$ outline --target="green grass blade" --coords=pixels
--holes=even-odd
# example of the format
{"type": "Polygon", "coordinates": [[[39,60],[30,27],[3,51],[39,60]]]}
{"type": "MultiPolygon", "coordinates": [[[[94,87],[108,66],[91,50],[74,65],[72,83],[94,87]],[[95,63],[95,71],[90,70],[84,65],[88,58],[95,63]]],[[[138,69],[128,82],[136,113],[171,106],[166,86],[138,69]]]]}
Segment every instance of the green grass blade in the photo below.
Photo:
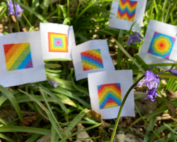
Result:
{"type": "Polygon", "coordinates": [[[51,129],[51,142],[58,142],[59,137],[58,136],[53,126],[51,129]]]}
{"type": "Polygon", "coordinates": [[[51,135],[51,131],[49,130],[44,129],[40,128],[29,127],[17,126],[3,126],[5,127],[0,127],[0,132],[4,132],[2,133],[7,132],[23,132],[24,134],[24,132],[28,133],[32,133],[44,135],[51,135]]]}
{"type": "Polygon", "coordinates": [[[33,10],[29,7],[28,7],[20,2],[15,2],[18,4],[26,10],[30,12],[28,13],[32,13],[33,14],[43,22],[46,23],[48,22],[45,18],[35,11],[33,10]]]}
{"type": "Polygon", "coordinates": [[[164,4],[163,5],[162,12],[163,10],[162,17],[162,22],[166,21],[164,19],[166,10],[165,9],[169,0],[165,0],[164,4]]]}
{"type": "Polygon", "coordinates": [[[66,106],[62,103],[58,97],[55,96],[57,95],[55,95],[51,92],[49,91],[51,90],[49,90],[43,86],[41,85],[39,85],[39,89],[40,88],[44,91],[54,99],[56,100],[59,105],[66,114],[68,114],[68,112],[66,106]]]}
{"type": "Polygon", "coordinates": [[[7,99],[8,98],[2,95],[0,98],[0,106],[4,105],[3,104],[7,99]]]}
{"type": "Polygon", "coordinates": [[[72,67],[71,72],[71,81],[74,88],[78,91],[87,95],[88,97],[89,95],[88,91],[85,90],[80,87],[77,86],[74,82],[73,76],[72,76],[74,69],[72,67]]]}
{"type": "MultiPolygon", "coordinates": [[[[51,108],[46,98],[46,95],[44,91],[43,93],[43,91],[40,87],[40,91],[43,97],[48,108],[49,112],[53,119],[60,129],[61,129],[61,127],[57,121],[57,120],[54,114],[53,113],[51,108]]],[[[54,128],[55,130],[55,127],[54,128]]]]}
{"type": "Polygon", "coordinates": [[[85,115],[86,114],[85,111],[86,110],[82,110],[70,123],[66,129],[65,128],[64,134],[66,134],[70,132],[81,120],[85,115]]]}
{"type": "MultiPolygon", "coordinates": [[[[149,138],[149,132],[152,130],[148,127],[145,134],[143,142],[148,142],[149,138]]],[[[149,124],[149,126],[153,129],[156,118],[156,116],[153,116],[150,121],[149,124]]]]}
{"type": "Polygon", "coordinates": [[[46,110],[46,108],[42,103],[37,100],[31,95],[19,89],[19,91],[30,97],[32,99],[44,110],[48,117],[53,127],[54,127],[60,138],[64,138],[63,137],[59,129],[56,125],[53,118],[48,110],[47,108],[46,110]]]}
{"type": "Polygon", "coordinates": [[[0,138],[8,141],[9,142],[16,142],[16,141],[10,138],[5,135],[0,133],[0,138]]]}
{"type": "Polygon", "coordinates": [[[59,94],[64,95],[71,98],[76,100],[86,107],[89,108],[91,108],[90,104],[89,104],[85,101],[76,95],[75,94],[75,93],[70,92],[62,88],[59,87],[55,88],[49,89],[54,92],[59,93],[58,96],[59,94]]]}
{"type": "Polygon", "coordinates": [[[116,42],[118,46],[119,49],[130,59],[131,59],[134,64],[140,69],[141,69],[142,72],[146,72],[144,70],[133,58],[122,46],[116,39],[116,42]]]}
{"type": "Polygon", "coordinates": [[[12,105],[16,111],[21,121],[23,122],[23,119],[20,107],[16,99],[12,93],[2,86],[0,84],[0,90],[4,96],[6,96],[11,103],[12,105]]]}

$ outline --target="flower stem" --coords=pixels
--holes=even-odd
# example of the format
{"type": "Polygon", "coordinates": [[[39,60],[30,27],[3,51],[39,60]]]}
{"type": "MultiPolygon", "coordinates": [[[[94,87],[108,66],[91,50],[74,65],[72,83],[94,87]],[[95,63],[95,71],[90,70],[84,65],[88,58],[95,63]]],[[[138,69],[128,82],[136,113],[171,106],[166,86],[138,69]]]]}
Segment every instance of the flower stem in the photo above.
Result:
{"type": "Polygon", "coordinates": [[[121,114],[123,107],[128,96],[131,91],[142,78],[144,78],[144,75],[142,76],[130,87],[125,96],[120,107],[117,118],[116,117],[116,121],[114,127],[113,133],[112,133],[110,142],[113,142],[114,138],[118,125],[118,124],[121,114]]]}
{"type": "Polygon", "coordinates": [[[12,0],[14,10],[16,21],[17,29],[19,33],[20,31],[19,24],[16,12],[15,2],[16,1],[12,0]]]}

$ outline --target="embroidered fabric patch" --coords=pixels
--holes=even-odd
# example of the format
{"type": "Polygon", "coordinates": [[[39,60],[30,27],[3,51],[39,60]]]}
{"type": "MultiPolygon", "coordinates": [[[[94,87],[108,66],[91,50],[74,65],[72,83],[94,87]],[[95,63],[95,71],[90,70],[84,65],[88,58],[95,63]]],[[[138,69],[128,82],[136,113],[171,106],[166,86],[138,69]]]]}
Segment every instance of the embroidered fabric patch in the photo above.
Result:
{"type": "Polygon", "coordinates": [[[120,106],[121,104],[121,87],[120,83],[110,83],[112,84],[107,84],[99,85],[97,86],[99,101],[99,108],[101,109],[113,107],[120,106]]]}
{"type": "Polygon", "coordinates": [[[34,67],[33,66],[32,60],[30,47],[30,43],[19,43],[17,44],[5,44],[3,45],[4,47],[5,58],[7,71],[23,69],[30,68],[34,67]]]}
{"type": "Polygon", "coordinates": [[[117,12],[117,18],[129,21],[133,21],[134,20],[137,4],[138,2],[137,1],[127,0],[119,0],[119,4],[117,12]]]}
{"type": "Polygon", "coordinates": [[[176,38],[174,38],[170,36],[156,32],[155,32],[153,37],[149,48],[148,53],[161,57],[167,59],[169,59],[170,55],[174,45],[176,38]]]}
{"type": "Polygon", "coordinates": [[[103,68],[103,63],[101,54],[100,49],[93,49],[95,50],[90,50],[83,52],[81,52],[81,57],[83,70],[85,71],[95,69],[103,68]]]}
{"type": "Polygon", "coordinates": [[[49,52],[68,52],[68,43],[66,34],[54,33],[50,32],[48,33],[49,43],[49,52]]]}

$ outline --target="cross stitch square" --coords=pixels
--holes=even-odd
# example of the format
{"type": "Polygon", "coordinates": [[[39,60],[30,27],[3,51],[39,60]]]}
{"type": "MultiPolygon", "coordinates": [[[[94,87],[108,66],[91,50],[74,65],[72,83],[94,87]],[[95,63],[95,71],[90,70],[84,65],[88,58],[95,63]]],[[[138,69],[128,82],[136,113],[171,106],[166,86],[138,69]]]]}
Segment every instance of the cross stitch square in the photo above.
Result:
{"type": "Polygon", "coordinates": [[[102,109],[113,107],[120,106],[121,104],[121,87],[120,83],[111,83],[109,84],[98,85],[97,87],[99,100],[99,108],[102,109]]]}
{"type": "Polygon", "coordinates": [[[153,38],[152,38],[148,52],[149,53],[154,55],[157,56],[167,59],[169,59],[171,52],[173,48],[174,44],[176,40],[177,39],[170,36],[156,32],[154,32],[153,38]]]}
{"type": "Polygon", "coordinates": [[[15,44],[4,44],[3,47],[4,45],[4,50],[6,65],[7,71],[23,69],[32,68],[33,66],[31,54],[30,43],[19,43],[15,44]]]}
{"type": "Polygon", "coordinates": [[[93,49],[95,50],[90,50],[83,52],[81,52],[81,57],[83,70],[85,71],[95,69],[103,68],[103,63],[101,54],[100,49],[93,49]]]}
{"type": "Polygon", "coordinates": [[[50,32],[48,33],[49,43],[49,52],[68,52],[68,45],[67,38],[66,34],[54,33],[50,32]]]}
{"type": "Polygon", "coordinates": [[[138,3],[137,1],[127,0],[119,0],[119,4],[117,12],[117,18],[129,21],[133,21],[135,16],[137,4],[138,3]]]}

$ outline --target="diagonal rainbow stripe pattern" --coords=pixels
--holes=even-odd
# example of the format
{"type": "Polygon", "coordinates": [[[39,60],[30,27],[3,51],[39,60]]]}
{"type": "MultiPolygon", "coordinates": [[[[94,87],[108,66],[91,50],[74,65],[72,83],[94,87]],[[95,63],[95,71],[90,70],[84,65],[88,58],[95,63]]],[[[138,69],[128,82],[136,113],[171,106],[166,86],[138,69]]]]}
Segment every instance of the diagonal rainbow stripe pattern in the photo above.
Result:
{"type": "Polygon", "coordinates": [[[68,52],[68,43],[66,34],[56,33],[49,32],[48,34],[49,46],[49,52],[68,52]]]}
{"type": "Polygon", "coordinates": [[[99,108],[102,109],[114,107],[122,105],[121,104],[121,87],[120,83],[112,83],[108,84],[98,85],[97,88],[99,100],[99,108]]]}
{"type": "Polygon", "coordinates": [[[153,38],[152,38],[150,46],[148,52],[149,53],[154,55],[157,56],[167,59],[169,59],[171,53],[175,42],[176,40],[176,38],[171,37],[167,35],[156,32],[154,32],[153,38]]]}
{"type": "Polygon", "coordinates": [[[103,68],[102,56],[101,55],[100,49],[93,49],[95,50],[90,50],[83,52],[81,52],[81,57],[83,70],[85,71],[95,69],[103,68]]]}
{"type": "Polygon", "coordinates": [[[15,44],[7,44],[3,45],[4,49],[5,58],[7,71],[23,69],[32,68],[33,66],[32,60],[30,47],[30,43],[19,43],[15,44]]]}
{"type": "Polygon", "coordinates": [[[135,16],[137,4],[139,2],[132,0],[119,0],[119,4],[117,12],[117,18],[129,21],[133,21],[135,16]]]}

